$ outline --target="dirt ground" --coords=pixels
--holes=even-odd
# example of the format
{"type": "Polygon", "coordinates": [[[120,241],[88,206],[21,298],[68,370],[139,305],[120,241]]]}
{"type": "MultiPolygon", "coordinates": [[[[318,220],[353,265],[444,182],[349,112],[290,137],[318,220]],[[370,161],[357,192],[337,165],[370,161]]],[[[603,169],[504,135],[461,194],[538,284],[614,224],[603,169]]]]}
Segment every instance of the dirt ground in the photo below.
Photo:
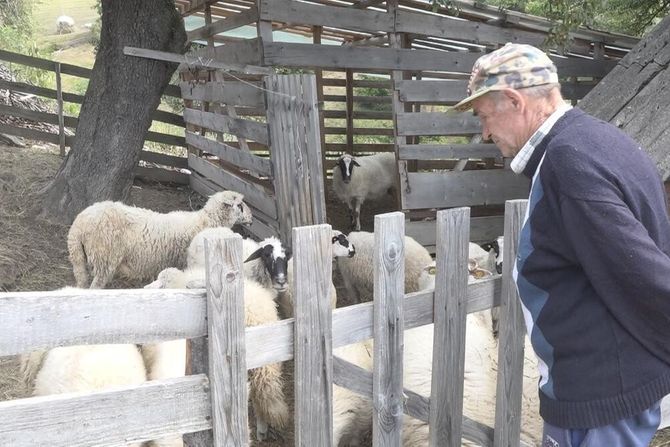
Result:
{"type": "MultiPolygon", "coordinates": [[[[66,243],[67,227],[45,223],[35,219],[35,194],[46,185],[62,162],[55,149],[49,146],[38,145],[28,148],[15,148],[0,145],[0,291],[31,291],[50,290],[73,284],[74,280],[67,256],[66,243]]],[[[137,181],[132,190],[129,202],[135,205],[160,211],[200,209],[205,200],[187,187],[145,183],[137,181]]],[[[19,379],[17,357],[0,357],[0,401],[25,397],[31,392],[19,379]]],[[[326,195],[328,222],[336,229],[348,232],[349,219],[347,208],[334,197],[329,187],[326,195]]],[[[364,230],[373,231],[374,214],[394,210],[393,197],[367,205],[362,210],[361,223],[364,230]]],[[[286,380],[285,392],[292,409],[293,403],[293,362],[285,362],[286,380]]],[[[290,430],[283,434],[283,440],[275,442],[254,442],[253,447],[271,447],[290,446],[294,444],[290,430]]],[[[670,429],[659,433],[651,445],[655,447],[670,446],[670,429]]],[[[333,277],[338,290],[338,306],[349,304],[344,290],[340,286],[338,274],[333,277]]],[[[140,287],[143,285],[115,281],[111,287],[140,287]]]]}

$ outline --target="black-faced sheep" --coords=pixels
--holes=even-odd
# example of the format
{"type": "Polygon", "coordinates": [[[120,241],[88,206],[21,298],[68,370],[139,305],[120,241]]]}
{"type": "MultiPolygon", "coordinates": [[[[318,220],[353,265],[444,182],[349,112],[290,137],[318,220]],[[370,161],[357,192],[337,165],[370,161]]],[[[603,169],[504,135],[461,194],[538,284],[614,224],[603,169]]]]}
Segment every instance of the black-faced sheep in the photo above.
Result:
{"type": "Polygon", "coordinates": [[[186,263],[186,250],[193,237],[204,228],[239,224],[251,224],[252,215],[241,194],[233,191],[224,191],[212,195],[201,210],[192,212],[176,211],[164,214],[141,208],[129,206],[119,202],[99,202],[83,210],[75,219],[68,233],[68,249],[77,287],[103,288],[117,274],[129,279],[146,280],[154,278],[162,270],[169,267],[183,268],[186,263]],[[94,280],[89,284],[89,266],[94,280]]]}
{"type": "Polygon", "coordinates": [[[396,186],[397,167],[394,153],[383,153],[369,156],[357,157],[347,154],[340,156],[333,170],[332,185],[334,192],[341,201],[347,204],[350,212],[352,230],[360,231],[360,209],[364,201],[378,199],[389,193],[396,186]]]}
{"type": "MultiPolygon", "coordinates": [[[[372,300],[373,296],[374,278],[374,233],[366,232],[351,232],[348,236],[349,242],[356,246],[356,254],[353,258],[341,257],[337,258],[337,265],[350,298],[359,302],[372,300]]],[[[432,261],[430,254],[423,246],[407,235],[405,241],[405,293],[415,292],[419,290],[418,280],[424,267],[432,261]]]]}

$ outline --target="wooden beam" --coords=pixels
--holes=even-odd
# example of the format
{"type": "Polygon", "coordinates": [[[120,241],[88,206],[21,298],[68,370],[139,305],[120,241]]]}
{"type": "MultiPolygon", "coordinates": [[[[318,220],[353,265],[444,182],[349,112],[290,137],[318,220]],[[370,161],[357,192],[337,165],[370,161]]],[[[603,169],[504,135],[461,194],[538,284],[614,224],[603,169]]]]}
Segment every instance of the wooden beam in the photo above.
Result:
{"type": "Polygon", "coordinates": [[[188,40],[192,41],[205,38],[250,24],[255,23],[258,19],[258,10],[255,6],[245,11],[225,19],[216,21],[211,24],[200,27],[188,32],[188,40]]]}

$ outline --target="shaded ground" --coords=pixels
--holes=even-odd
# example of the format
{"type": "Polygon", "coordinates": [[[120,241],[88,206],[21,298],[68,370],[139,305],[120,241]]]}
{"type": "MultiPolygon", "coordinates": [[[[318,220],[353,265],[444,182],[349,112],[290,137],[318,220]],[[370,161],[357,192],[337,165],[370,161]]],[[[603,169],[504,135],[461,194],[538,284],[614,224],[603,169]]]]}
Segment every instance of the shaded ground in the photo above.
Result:
{"type": "MultiPolygon", "coordinates": [[[[46,224],[36,220],[33,206],[35,193],[41,189],[55,173],[61,161],[56,151],[47,147],[15,148],[0,146],[0,291],[27,291],[50,290],[73,284],[73,277],[67,255],[65,240],[68,227],[46,224]]],[[[159,211],[199,209],[205,200],[186,187],[174,187],[138,182],[132,189],[130,203],[159,211]]],[[[18,378],[17,359],[13,357],[0,357],[0,401],[28,396],[29,390],[18,378]]],[[[348,211],[333,195],[328,184],[326,197],[329,222],[334,228],[347,232],[349,224],[348,211]]],[[[394,210],[394,199],[390,197],[363,206],[361,220],[363,230],[373,231],[374,214],[394,210]]],[[[286,380],[285,392],[291,408],[293,408],[293,362],[285,362],[286,380]]],[[[294,445],[292,433],[286,432],[281,442],[255,442],[254,447],[277,447],[294,445]]],[[[655,447],[670,446],[670,430],[660,431],[651,446],[655,447]]],[[[338,286],[339,306],[349,304],[345,291],[338,286]]],[[[139,287],[142,285],[117,282],[112,287],[139,287]]],[[[339,276],[335,274],[335,284],[339,285],[339,276]]]]}

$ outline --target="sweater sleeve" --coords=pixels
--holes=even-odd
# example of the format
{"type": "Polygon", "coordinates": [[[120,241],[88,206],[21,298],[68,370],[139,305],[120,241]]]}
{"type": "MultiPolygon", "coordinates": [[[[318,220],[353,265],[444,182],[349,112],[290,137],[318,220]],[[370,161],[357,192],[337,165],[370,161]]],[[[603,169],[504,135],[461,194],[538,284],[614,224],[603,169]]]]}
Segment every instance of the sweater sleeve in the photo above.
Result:
{"type": "Polygon", "coordinates": [[[670,269],[670,258],[658,247],[642,224],[622,200],[612,200],[617,194],[610,194],[607,201],[589,200],[561,195],[560,202],[561,217],[569,241],[581,266],[595,290],[618,321],[637,339],[653,353],[662,358],[670,357],[670,269]]]}

